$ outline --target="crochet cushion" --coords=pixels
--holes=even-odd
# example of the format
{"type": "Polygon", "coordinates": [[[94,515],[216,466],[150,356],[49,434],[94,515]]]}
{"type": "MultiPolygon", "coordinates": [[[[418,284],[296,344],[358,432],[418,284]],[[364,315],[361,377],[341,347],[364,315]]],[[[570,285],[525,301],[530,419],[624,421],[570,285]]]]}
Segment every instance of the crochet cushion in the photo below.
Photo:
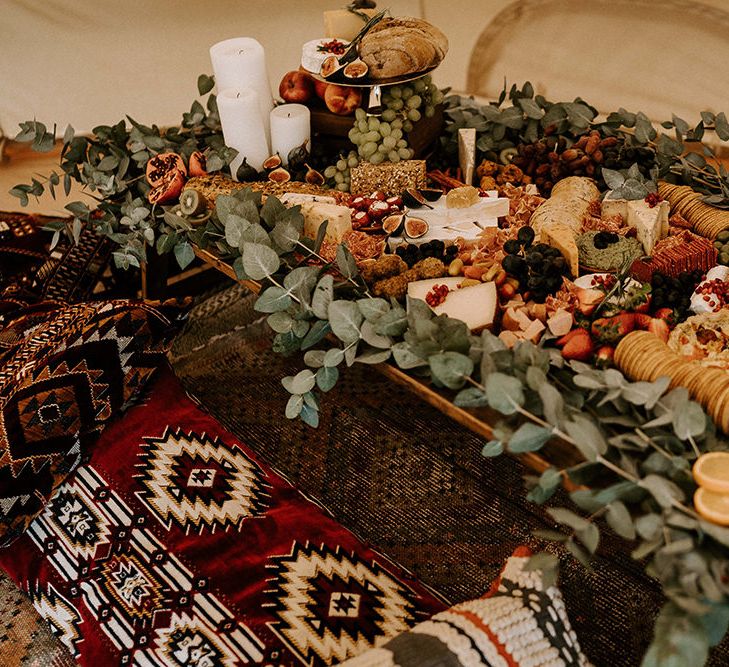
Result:
{"type": "Polygon", "coordinates": [[[538,667],[585,667],[590,664],[582,653],[576,636],[570,625],[560,591],[554,586],[545,587],[539,570],[529,571],[524,569],[530,555],[528,548],[520,546],[508,560],[499,578],[485,597],[461,603],[437,615],[382,645],[342,664],[348,667],[538,667]]]}

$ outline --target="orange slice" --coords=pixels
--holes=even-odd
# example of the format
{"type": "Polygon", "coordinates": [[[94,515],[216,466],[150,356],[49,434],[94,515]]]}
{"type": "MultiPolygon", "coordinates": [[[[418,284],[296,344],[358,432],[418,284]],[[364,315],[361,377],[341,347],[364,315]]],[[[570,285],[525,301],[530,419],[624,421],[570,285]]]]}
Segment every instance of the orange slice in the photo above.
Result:
{"type": "Polygon", "coordinates": [[[725,526],[729,525],[729,495],[710,491],[705,488],[701,487],[696,492],[694,496],[694,504],[697,511],[701,516],[711,522],[725,526]]]}
{"type": "Polygon", "coordinates": [[[693,467],[693,475],[697,485],[715,493],[720,493],[729,494],[729,452],[710,452],[702,455],[698,458],[693,467]]]}

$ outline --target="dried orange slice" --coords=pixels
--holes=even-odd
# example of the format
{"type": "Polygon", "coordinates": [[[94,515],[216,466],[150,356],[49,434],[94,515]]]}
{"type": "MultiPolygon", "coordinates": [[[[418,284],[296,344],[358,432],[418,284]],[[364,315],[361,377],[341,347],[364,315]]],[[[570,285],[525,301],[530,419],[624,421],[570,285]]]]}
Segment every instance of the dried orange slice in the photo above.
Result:
{"type": "Polygon", "coordinates": [[[725,526],[729,525],[729,494],[716,493],[700,486],[694,496],[694,504],[697,511],[702,517],[711,522],[725,526]]]}
{"type": "Polygon", "coordinates": [[[702,455],[698,458],[693,467],[693,475],[697,485],[715,493],[720,493],[729,494],[729,452],[710,452],[702,455]]]}

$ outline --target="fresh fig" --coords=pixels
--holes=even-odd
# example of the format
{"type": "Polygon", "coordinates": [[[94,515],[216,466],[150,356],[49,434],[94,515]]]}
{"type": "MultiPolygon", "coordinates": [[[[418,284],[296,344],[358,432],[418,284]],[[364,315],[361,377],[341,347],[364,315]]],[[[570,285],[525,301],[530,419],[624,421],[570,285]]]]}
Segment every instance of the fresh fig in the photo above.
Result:
{"type": "Polygon", "coordinates": [[[419,192],[426,201],[430,202],[434,202],[444,195],[443,191],[439,189],[420,189],[419,192]]]}
{"type": "Polygon", "coordinates": [[[276,154],[269,157],[263,162],[262,166],[264,170],[269,171],[274,170],[282,166],[282,162],[281,157],[277,154],[276,154]]]}
{"type": "Polygon", "coordinates": [[[291,176],[289,171],[282,167],[279,167],[272,170],[268,175],[268,179],[273,182],[281,184],[285,183],[291,180],[291,176]]]}
{"type": "Polygon", "coordinates": [[[368,67],[365,62],[358,58],[346,65],[343,70],[343,73],[346,78],[353,79],[360,79],[366,76],[368,72],[368,67]]]}
{"type": "Polygon", "coordinates": [[[421,237],[428,233],[429,227],[428,223],[423,219],[415,217],[408,217],[404,223],[404,229],[405,233],[409,238],[416,239],[421,237]]]}
{"type": "Polygon", "coordinates": [[[382,228],[385,233],[392,236],[401,236],[404,230],[404,225],[406,216],[402,214],[395,214],[385,217],[382,221],[382,228]]]}
{"type": "Polygon", "coordinates": [[[305,182],[312,185],[320,186],[324,184],[325,180],[322,174],[309,166],[310,165],[306,164],[307,170],[305,177],[305,182]]]}
{"type": "Polygon", "coordinates": [[[323,78],[327,79],[334,75],[342,69],[342,66],[339,61],[337,55],[332,55],[327,57],[324,61],[321,66],[320,74],[323,78]]]}
{"type": "Polygon", "coordinates": [[[258,171],[250,165],[247,162],[246,158],[244,156],[242,163],[238,168],[236,173],[236,177],[239,182],[252,182],[258,180],[258,171]]]}
{"type": "Polygon", "coordinates": [[[403,203],[409,208],[417,208],[426,207],[432,209],[432,206],[430,206],[423,195],[417,189],[408,189],[403,192],[402,197],[403,203]]]}
{"type": "Polygon", "coordinates": [[[309,158],[309,152],[306,147],[308,142],[304,142],[302,145],[291,149],[287,157],[287,163],[290,171],[298,171],[307,166],[306,162],[309,158]]]}

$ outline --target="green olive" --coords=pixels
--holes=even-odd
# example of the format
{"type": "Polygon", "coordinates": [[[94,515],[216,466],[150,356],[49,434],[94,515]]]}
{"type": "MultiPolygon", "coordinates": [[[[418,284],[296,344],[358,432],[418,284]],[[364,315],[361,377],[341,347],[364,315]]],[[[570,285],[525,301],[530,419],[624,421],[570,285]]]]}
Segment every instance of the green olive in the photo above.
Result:
{"type": "Polygon", "coordinates": [[[726,266],[729,265],[729,250],[724,250],[726,251],[723,251],[719,254],[718,259],[719,263],[726,266]]]}
{"type": "Polygon", "coordinates": [[[725,243],[729,242],[729,230],[724,230],[717,235],[716,240],[720,242],[725,243]]]}

